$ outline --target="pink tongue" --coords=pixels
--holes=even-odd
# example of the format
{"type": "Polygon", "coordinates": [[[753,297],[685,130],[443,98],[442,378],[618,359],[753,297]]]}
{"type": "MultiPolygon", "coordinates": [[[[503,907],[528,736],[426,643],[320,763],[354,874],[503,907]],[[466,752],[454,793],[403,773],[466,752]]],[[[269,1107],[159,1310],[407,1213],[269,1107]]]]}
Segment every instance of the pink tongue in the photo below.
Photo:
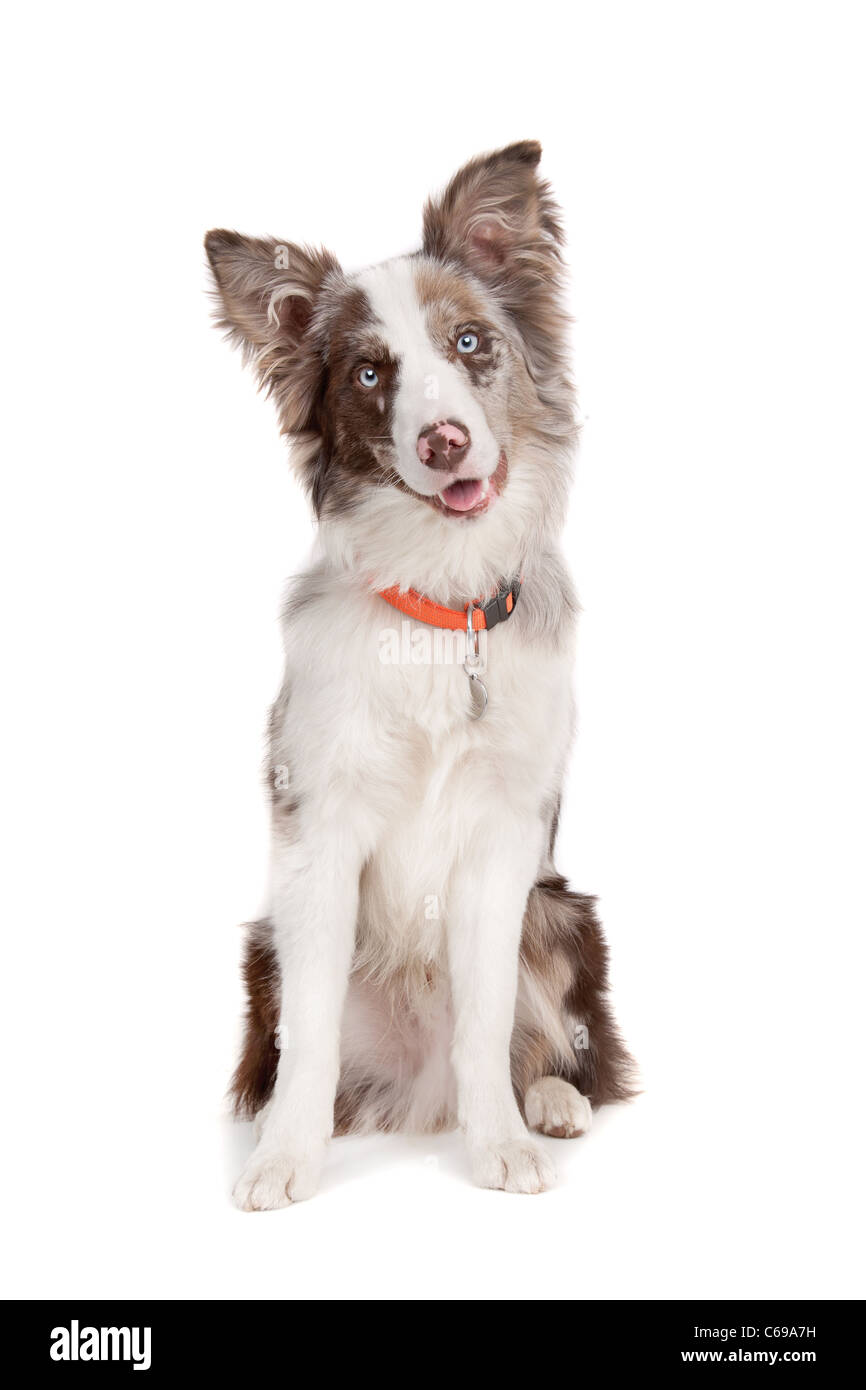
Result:
{"type": "Polygon", "coordinates": [[[461,480],[456,482],[443,491],[441,495],[443,500],[450,509],[462,512],[469,511],[482,499],[483,485],[480,480],[461,480]]]}

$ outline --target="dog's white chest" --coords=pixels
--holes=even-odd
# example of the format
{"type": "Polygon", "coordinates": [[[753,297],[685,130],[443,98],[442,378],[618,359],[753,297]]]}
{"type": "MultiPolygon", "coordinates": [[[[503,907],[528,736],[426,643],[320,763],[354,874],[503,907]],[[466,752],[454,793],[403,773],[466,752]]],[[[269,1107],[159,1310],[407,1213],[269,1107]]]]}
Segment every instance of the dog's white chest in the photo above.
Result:
{"type": "Polygon", "coordinates": [[[417,757],[409,761],[398,808],[389,815],[384,832],[362,875],[360,917],[361,939],[378,955],[383,953],[394,967],[411,960],[433,963],[441,960],[443,929],[454,871],[472,837],[469,810],[472,792],[472,773],[478,757],[459,743],[452,752],[430,753],[421,768],[417,757]]]}

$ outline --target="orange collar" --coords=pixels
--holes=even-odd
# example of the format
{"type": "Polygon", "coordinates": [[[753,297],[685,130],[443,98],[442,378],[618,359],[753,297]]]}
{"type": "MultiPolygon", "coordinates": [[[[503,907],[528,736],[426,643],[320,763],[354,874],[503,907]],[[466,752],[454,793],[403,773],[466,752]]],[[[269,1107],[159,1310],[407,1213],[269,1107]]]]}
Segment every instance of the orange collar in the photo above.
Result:
{"type": "Polygon", "coordinates": [[[379,592],[380,597],[394,607],[411,617],[430,625],[445,629],[469,630],[468,613],[471,608],[473,630],[490,629],[510,616],[517,602],[521,586],[521,579],[515,578],[510,581],[505,581],[495,595],[484,604],[479,600],[471,600],[461,609],[453,609],[434,602],[412,589],[401,591],[397,585],[379,592]]]}

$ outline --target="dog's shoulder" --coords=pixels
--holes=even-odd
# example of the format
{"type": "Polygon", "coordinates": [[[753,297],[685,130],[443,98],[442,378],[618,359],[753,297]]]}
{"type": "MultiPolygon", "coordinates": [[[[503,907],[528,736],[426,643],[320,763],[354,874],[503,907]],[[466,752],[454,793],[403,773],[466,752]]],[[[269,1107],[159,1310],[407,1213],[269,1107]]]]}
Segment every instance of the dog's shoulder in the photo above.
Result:
{"type": "Polygon", "coordinates": [[[557,649],[571,647],[579,613],[579,603],[572,578],[562,554],[558,549],[550,548],[532,557],[523,574],[519,599],[511,626],[515,640],[528,645],[543,645],[557,649]]]}

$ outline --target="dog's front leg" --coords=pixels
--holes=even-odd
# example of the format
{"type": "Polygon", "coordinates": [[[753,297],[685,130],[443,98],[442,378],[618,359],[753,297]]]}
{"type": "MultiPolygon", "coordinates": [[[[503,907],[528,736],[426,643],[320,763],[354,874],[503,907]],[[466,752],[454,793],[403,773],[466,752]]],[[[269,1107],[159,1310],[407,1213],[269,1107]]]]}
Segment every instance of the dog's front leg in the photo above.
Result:
{"type": "Polygon", "coordinates": [[[543,836],[539,822],[497,817],[476,836],[457,876],[448,914],[448,946],[455,1019],[452,1057],[458,1085],[458,1117],[466,1136],[475,1181],[482,1186],[517,1192],[541,1192],[551,1185],[556,1175],[544,1148],[530,1136],[519,1111],[511,1080],[510,1049],[515,1013],[521,932],[527,897],[537,875],[543,836]]]}
{"type": "Polygon", "coordinates": [[[333,1127],[334,1098],[339,1077],[339,1032],[354,944],[358,904],[358,885],[365,849],[339,817],[313,835],[309,832],[292,844],[277,832],[274,838],[272,880],[272,917],[281,974],[280,1051],[276,1081],[259,1142],[234,1189],[235,1204],[248,1211],[279,1208],[314,1194],[333,1127]]]}

